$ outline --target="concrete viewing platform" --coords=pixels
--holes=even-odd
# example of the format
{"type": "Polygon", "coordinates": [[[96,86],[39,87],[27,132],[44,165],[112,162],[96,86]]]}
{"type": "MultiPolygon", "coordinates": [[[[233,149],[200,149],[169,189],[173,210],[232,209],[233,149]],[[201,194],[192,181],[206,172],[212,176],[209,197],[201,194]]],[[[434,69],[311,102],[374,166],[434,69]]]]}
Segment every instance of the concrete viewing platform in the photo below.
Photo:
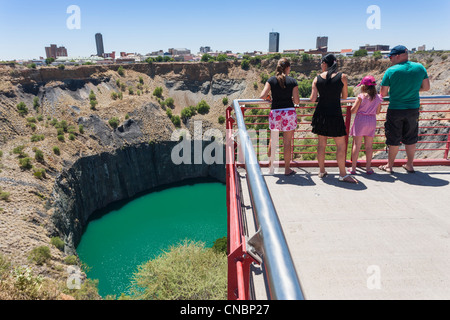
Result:
{"type": "MultiPolygon", "coordinates": [[[[295,168],[296,176],[285,177],[281,167],[272,175],[267,174],[268,168],[261,169],[275,207],[306,299],[357,300],[389,300],[450,299],[450,167],[416,167],[416,173],[410,174],[398,166],[391,175],[375,168],[375,174],[367,175],[364,170],[358,169],[356,177],[360,183],[355,185],[338,181],[338,168],[327,168],[328,176],[322,179],[317,176],[318,168],[295,168]]],[[[253,265],[251,269],[251,291],[255,299],[262,300],[267,299],[267,282],[264,275],[264,266],[253,265]]],[[[239,169],[249,236],[255,232],[255,226],[244,169],[239,169]]]]}

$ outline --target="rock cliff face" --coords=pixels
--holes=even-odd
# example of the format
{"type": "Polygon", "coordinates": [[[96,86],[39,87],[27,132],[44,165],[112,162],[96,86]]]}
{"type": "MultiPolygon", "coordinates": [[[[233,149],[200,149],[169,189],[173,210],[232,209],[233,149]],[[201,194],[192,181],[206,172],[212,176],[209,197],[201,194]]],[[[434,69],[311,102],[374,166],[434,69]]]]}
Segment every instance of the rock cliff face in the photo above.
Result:
{"type": "MultiPolygon", "coordinates": [[[[91,214],[95,211],[117,201],[130,198],[142,192],[147,191],[153,188],[193,178],[203,178],[210,177],[225,183],[225,169],[222,160],[217,164],[210,165],[202,164],[185,164],[175,165],[171,158],[172,151],[178,142],[160,142],[151,144],[142,144],[123,148],[111,153],[107,152],[100,154],[81,158],[66,170],[62,172],[56,180],[53,192],[55,212],[52,218],[60,236],[65,240],[67,253],[73,252],[81,237],[83,229],[86,225],[91,214]]],[[[192,159],[194,159],[194,148],[192,147],[192,159]]],[[[203,147],[207,145],[202,141],[203,147]]]]}

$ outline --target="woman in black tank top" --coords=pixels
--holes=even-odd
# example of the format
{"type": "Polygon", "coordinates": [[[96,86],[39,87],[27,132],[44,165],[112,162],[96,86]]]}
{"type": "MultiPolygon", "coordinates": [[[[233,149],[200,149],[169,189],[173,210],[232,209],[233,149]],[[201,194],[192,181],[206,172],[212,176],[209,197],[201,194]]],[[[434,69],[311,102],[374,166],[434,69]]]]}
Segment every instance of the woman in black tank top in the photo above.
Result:
{"type": "MultiPolygon", "coordinates": [[[[278,61],[276,73],[276,76],[269,78],[259,98],[271,101],[271,111],[269,115],[269,124],[272,134],[275,130],[283,133],[283,144],[284,150],[285,172],[286,176],[294,175],[296,172],[290,168],[290,164],[292,156],[291,150],[294,133],[297,126],[297,115],[295,109],[295,104],[299,104],[300,102],[297,80],[288,76],[291,68],[290,63],[285,57],[278,61]],[[271,99],[269,93],[273,94],[271,99]]],[[[272,149],[272,141],[278,135],[271,134],[268,150],[269,160],[269,172],[273,174],[274,170],[272,166],[274,162],[275,154],[272,149]]]]}
{"type": "Polygon", "coordinates": [[[333,137],[337,146],[337,153],[336,155],[340,173],[339,181],[354,183],[358,182],[352,176],[347,175],[345,166],[346,148],[345,136],[347,135],[347,129],[342,114],[341,99],[347,99],[348,95],[348,89],[347,76],[337,71],[337,65],[336,56],[329,54],[322,59],[321,67],[322,73],[316,77],[313,83],[312,92],[310,100],[315,103],[319,95],[319,100],[312,121],[312,132],[318,135],[319,144],[317,154],[320,171],[319,175],[320,179],[324,177],[328,174],[325,170],[325,151],[327,144],[328,137],[333,137]]]}

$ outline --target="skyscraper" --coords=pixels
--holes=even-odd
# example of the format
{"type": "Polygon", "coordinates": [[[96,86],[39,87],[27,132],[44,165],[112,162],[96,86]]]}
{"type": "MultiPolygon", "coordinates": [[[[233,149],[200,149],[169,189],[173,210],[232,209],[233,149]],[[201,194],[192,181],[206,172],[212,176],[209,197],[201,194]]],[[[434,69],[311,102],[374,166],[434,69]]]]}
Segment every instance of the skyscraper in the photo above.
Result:
{"type": "Polygon", "coordinates": [[[270,32],[269,37],[269,52],[279,52],[279,40],[280,36],[278,32],[270,32]]]}
{"type": "Polygon", "coordinates": [[[98,56],[102,56],[104,54],[104,50],[102,34],[101,33],[97,33],[95,36],[96,41],[97,53],[98,56]]]}
{"type": "Polygon", "coordinates": [[[328,47],[328,37],[326,36],[322,37],[317,37],[316,46],[317,49],[324,47],[328,47]]]}

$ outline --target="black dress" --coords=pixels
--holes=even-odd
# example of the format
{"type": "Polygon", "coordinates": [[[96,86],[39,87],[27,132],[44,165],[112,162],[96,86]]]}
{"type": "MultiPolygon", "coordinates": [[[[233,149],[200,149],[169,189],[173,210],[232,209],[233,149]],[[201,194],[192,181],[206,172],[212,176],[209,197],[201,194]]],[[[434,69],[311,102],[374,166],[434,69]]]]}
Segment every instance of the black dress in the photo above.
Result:
{"type": "Polygon", "coordinates": [[[341,102],[341,95],[343,87],[342,78],[342,73],[338,73],[336,76],[328,80],[324,79],[319,75],[317,78],[317,87],[319,94],[319,100],[312,121],[312,132],[318,135],[330,137],[339,137],[348,135],[342,112],[341,102]]]}

